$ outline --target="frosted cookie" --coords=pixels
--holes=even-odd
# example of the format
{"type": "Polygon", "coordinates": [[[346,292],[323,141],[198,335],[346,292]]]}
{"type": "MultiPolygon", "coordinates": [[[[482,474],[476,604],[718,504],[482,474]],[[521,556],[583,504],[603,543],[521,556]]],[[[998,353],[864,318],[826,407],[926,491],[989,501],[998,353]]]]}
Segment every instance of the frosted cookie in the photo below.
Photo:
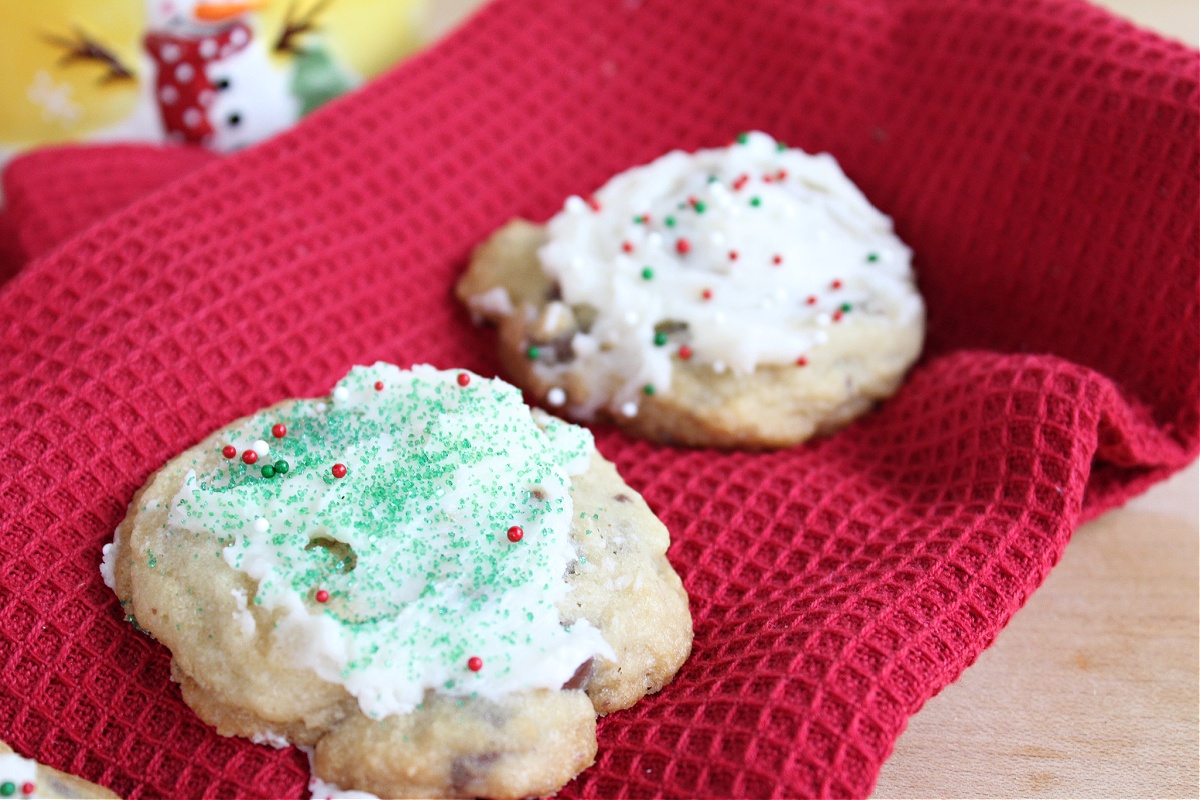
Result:
{"type": "Polygon", "coordinates": [[[890,219],[874,208],[827,154],[813,156],[784,146],[763,133],[750,133],[728,148],[672,153],[616,176],[587,200],[575,196],[543,227],[515,220],[478,248],[456,292],[476,316],[499,325],[500,351],[507,374],[542,403],[577,421],[606,420],[650,439],[699,446],[760,448],[787,446],[836,429],[894,392],[921,350],[925,307],[915,287],[910,250],[894,235],[890,219]]]}
{"type": "Polygon", "coordinates": [[[23,800],[34,798],[119,798],[116,794],[98,785],[69,774],[44,766],[33,760],[24,758],[14,753],[10,747],[0,741],[0,798],[11,798],[23,800]]]}
{"type": "Polygon", "coordinates": [[[288,401],[227,426],[166,465],[137,495],[105,554],[101,570],[131,619],[173,651],[172,673],[189,705],[220,732],[278,746],[310,747],[319,791],[359,790],[387,797],[520,797],[552,793],[594,761],[596,715],[627,707],[668,683],[690,651],[692,632],[686,594],[665,556],[669,533],[595,449],[590,433],[525,406],[516,387],[470,373],[380,365],[354,368],[327,399],[288,401]]]}

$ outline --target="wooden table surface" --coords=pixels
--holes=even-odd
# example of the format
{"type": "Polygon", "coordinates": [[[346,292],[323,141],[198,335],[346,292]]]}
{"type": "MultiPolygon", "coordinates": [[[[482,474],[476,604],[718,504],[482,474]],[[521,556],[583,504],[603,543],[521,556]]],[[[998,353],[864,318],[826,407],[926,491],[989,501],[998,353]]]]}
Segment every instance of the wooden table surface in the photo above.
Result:
{"type": "Polygon", "coordinates": [[[914,716],[879,777],[875,797],[1197,797],[1199,790],[1198,759],[1200,755],[1198,597],[1200,590],[1198,504],[1200,473],[1195,465],[1125,506],[1078,529],[1058,566],[977,663],[914,716]]]}

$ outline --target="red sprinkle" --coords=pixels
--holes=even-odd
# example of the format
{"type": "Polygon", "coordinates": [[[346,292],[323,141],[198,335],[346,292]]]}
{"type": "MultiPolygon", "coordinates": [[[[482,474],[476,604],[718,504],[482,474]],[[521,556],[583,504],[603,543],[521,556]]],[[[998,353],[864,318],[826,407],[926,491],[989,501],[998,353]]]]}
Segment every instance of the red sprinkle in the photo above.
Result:
{"type": "Polygon", "coordinates": [[[634,250],[632,243],[627,241],[622,243],[622,250],[626,253],[630,253],[634,250]]]}
{"type": "Polygon", "coordinates": [[[796,365],[802,367],[806,366],[808,363],[807,357],[802,356],[796,359],[796,365]]]}
{"type": "Polygon", "coordinates": [[[483,666],[483,660],[477,656],[473,656],[468,659],[467,664],[468,669],[473,672],[479,672],[483,666]]]}
{"type": "Polygon", "coordinates": [[[817,296],[813,295],[809,295],[805,302],[809,305],[815,305],[818,300],[817,296]]]}
{"type": "Polygon", "coordinates": [[[601,207],[600,203],[593,197],[588,197],[586,200],[587,205],[594,211],[600,211],[601,207]]]}
{"type": "Polygon", "coordinates": [[[838,280],[834,280],[831,284],[831,288],[836,290],[842,288],[842,281],[838,280]]]}
{"type": "Polygon", "coordinates": [[[776,174],[775,179],[778,181],[782,181],[787,178],[787,174],[786,170],[780,169],[776,174]]]}
{"type": "Polygon", "coordinates": [[[254,464],[258,459],[258,455],[256,451],[252,449],[248,449],[242,453],[242,458],[243,462],[249,465],[254,464]]]}
{"type": "Polygon", "coordinates": [[[739,255],[737,251],[729,251],[729,258],[731,261],[735,261],[738,259],[739,255]]]}
{"type": "Polygon", "coordinates": [[[34,794],[36,787],[33,782],[26,782],[22,785],[21,790],[23,795],[30,796],[34,794]]]}
{"type": "Polygon", "coordinates": [[[833,313],[832,318],[834,322],[840,321],[843,316],[843,312],[840,308],[833,313]]]}
{"type": "Polygon", "coordinates": [[[342,479],[347,473],[347,467],[341,463],[336,463],[332,468],[331,472],[335,478],[342,479]]]}
{"type": "Polygon", "coordinates": [[[688,360],[692,357],[693,353],[692,349],[686,345],[681,345],[678,351],[678,355],[680,359],[684,360],[688,360]]]}
{"type": "Polygon", "coordinates": [[[382,391],[384,388],[384,383],[381,381],[377,381],[374,385],[375,391],[382,391]]]}
{"type": "Polygon", "coordinates": [[[507,537],[510,542],[516,543],[522,540],[524,535],[523,529],[519,526],[514,525],[507,530],[507,537]]]}
{"type": "Polygon", "coordinates": [[[687,254],[691,249],[691,243],[686,239],[681,238],[676,241],[676,251],[681,254],[687,254]]]}
{"type": "Polygon", "coordinates": [[[772,260],[773,264],[778,265],[782,263],[783,259],[781,255],[774,255],[772,260]]]}
{"type": "Polygon", "coordinates": [[[276,438],[283,438],[287,433],[287,427],[282,423],[277,423],[272,428],[272,435],[276,438]]]}
{"type": "Polygon", "coordinates": [[[316,592],[315,596],[315,600],[319,603],[326,603],[329,599],[330,595],[329,595],[328,591],[322,589],[316,592]]]}
{"type": "Polygon", "coordinates": [[[465,387],[470,384],[470,375],[464,372],[458,374],[457,379],[458,386],[465,387]]]}
{"type": "Polygon", "coordinates": [[[741,190],[749,180],[749,176],[746,174],[742,174],[733,182],[732,186],[735,191],[741,190]]]}
{"type": "Polygon", "coordinates": [[[762,177],[763,182],[768,183],[772,182],[772,178],[773,177],[768,174],[767,174],[762,177]]]}
{"type": "Polygon", "coordinates": [[[704,300],[711,300],[713,296],[712,290],[707,288],[702,291],[702,296],[704,300]]]}
{"type": "Polygon", "coordinates": [[[222,454],[225,458],[230,459],[234,458],[238,454],[235,446],[231,445],[227,445],[221,450],[222,454]]]}

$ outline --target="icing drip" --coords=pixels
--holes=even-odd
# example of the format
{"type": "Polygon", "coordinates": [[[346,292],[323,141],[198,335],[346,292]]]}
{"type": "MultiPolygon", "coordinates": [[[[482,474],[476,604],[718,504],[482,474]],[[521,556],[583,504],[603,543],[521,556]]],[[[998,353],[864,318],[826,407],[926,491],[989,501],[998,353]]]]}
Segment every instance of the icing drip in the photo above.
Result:
{"type": "MultiPolygon", "coordinates": [[[[276,424],[286,425],[286,436],[272,439],[271,458],[285,460],[289,468],[268,474],[234,457],[207,471],[191,470],[171,506],[168,528],[207,533],[220,540],[222,559],[251,578],[258,588],[248,603],[282,613],[271,631],[272,658],[312,669],[325,680],[345,685],[368,715],[377,718],[414,709],[426,690],[496,698],[517,690],[561,687],[588,657],[616,657],[598,631],[583,620],[564,630],[555,604],[569,591],[563,572],[577,557],[568,534],[573,509],[569,478],[587,470],[594,446],[590,432],[538,413],[537,422],[513,386],[467,373],[420,366],[409,371],[380,364],[354,368],[326,400],[300,401],[283,412],[261,412],[234,431],[227,442],[240,452],[261,445],[276,424]],[[525,533],[516,544],[506,534],[514,524],[525,533]]],[[[252,632],[253,619],[236,621],[252,632]]]]}

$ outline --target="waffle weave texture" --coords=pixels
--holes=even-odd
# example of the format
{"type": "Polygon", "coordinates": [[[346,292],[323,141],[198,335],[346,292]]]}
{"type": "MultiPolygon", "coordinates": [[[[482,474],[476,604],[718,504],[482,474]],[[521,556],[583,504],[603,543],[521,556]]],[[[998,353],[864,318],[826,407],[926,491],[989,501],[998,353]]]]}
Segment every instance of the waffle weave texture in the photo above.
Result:
{"type": "Polygon", "coordinates": [[[301,796],[308,776],[303,755],[216,736],[183,705],[164,649],[127,626],[96,565],[133,492],[164,462],[226,422],[286,397],[325,393],[350,365],[380,359],[496,372],[493,334],[473,328],[450,292],[472,246],[516,214],[544,220],[572,193],[588,193],[616,172],[675,148],[722,145],[741,129],[761,129],[808,151],[831,151],[913,248],[930,319],[927,352],[896,398],[834,438],[763,455],[679,450],[597,430],[598,445],[667,524],[695,617],[695,653],[664,692],[600,722],[598,763],[565,789],[563,797],[866,795],[908,717],[974,660],[1055,565],[1075,527],[1190,462],[1197,455],[1200,370],[1198,186],[1200,161],[1197,55],[1074,0],[609,1],[498,0],[443,43],[262,146],[223,160],[180,149],[102,148],[33,153],[9,168],[1,239],[11,270],[31,259],[0,292],[0,735],[21,752],[134,796],[301,796]]]}

